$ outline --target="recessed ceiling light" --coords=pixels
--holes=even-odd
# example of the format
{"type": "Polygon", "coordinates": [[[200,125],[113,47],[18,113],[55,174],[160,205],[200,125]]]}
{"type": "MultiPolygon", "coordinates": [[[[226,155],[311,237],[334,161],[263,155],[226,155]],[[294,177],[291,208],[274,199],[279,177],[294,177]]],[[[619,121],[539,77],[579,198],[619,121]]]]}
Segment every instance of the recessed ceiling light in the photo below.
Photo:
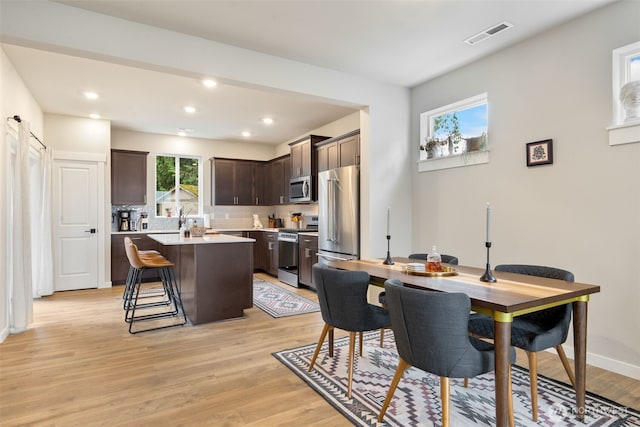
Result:
{"type": "Polygon", "coordinates": [[[263,123],[269,125],[274,123],[272,122],[274,122],[272,118],[268,117],[264,117],[262,120],[263,123]]]}
{"type": "Polygon", "coordinates": [[[98,98],[99,96],[97,93],[89,91],[86,91],[83,93],[86,98],[89,99],[93,100],[98,98]]]}
{"type": "Polygon", "coordinates": [[[191,114],[195,113],[196,112],[196,108],[192,106],[185,106],[184,109],[185,112],[191,114]]]}
{"type": "Polygon", "coordinates": [[[243,137],[247,137],[251,136],[251,133],[248,131],[243,131],[242,134],[243,137]]]}
{"type": "Polygon", "coordinates": [[[89,115],[90,118],[95,119],[99,119],[102,117],[99,114],[93,113],[89,115]]]}
{"type": "Polygon", "coordinates": [[[213,80],[209,79],[205,79],[201,81],[203,85],[208,88],[212,88],[217,86],[217,82],[213,80]]]}
{"type": "Polygon", "coordinates": [[[193,129],[183,128],[177,128],[178,135],[181,136],[185,136],[189,133],[193,132],[194,131],[193,129]]]}

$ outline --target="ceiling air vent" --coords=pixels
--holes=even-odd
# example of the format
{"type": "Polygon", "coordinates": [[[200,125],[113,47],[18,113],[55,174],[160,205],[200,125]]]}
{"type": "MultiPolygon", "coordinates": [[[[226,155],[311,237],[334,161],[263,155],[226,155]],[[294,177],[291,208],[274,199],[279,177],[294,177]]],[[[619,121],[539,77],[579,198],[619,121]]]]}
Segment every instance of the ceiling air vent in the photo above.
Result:
{"type": "Polygon", "coordinates": [[[487,29],[466,39],[465,42],[470,45],[474,45],[491,37],[509,28],[513,27],[513,24],[506,21],[504,21],[487,29]]]}

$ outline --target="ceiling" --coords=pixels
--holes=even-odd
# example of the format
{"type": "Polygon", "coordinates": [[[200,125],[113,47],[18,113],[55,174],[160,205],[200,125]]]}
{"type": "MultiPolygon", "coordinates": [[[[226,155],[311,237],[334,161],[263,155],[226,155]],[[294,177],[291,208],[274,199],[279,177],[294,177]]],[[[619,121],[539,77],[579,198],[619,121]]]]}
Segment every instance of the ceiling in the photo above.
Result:
{"type": "MultiPolygon", "coordinates": [[[[400,86],[411,87],[494,52],[610,2],[612,0],[513,0],[343,1],[290,0],[286,1],[150,0],[58,1],[63,4],[318,66],[356,75],[373,80],[400,86]],[[503,21],[508,21],[513,27],[473,46],[466,44],[464,40],[503,21]]],[[[357,110],[359,106],[347,106],[296,94],[221,84],[208,90],[192,78],[11,45],[3,44],[4,50],[44,112],[84,117],[95,111],[116,127],[145,132],[175,135],[178,128],[190,129],[189,136],[209,139],[246,140],[271,144],[282,143],[357,110]],[[91,104],[77,95],[88,88],[102,96],[91,104]],[[187,115],[181,109],[188,104],[198,106],[197,114],[187,115]],[[276,121],[268,127],[259,121],[267,115],[276,121]],[[246,129],[253,135],[244,139],[239,133],[246,129]]]]}

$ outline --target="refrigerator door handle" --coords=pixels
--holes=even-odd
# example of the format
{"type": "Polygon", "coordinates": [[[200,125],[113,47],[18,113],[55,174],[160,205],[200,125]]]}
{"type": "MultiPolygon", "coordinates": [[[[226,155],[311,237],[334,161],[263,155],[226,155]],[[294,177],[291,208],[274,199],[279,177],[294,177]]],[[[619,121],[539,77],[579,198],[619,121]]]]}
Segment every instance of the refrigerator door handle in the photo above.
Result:
{"type": "Polygon", "coordinates": [[[347,261],[353,259],[351,258],[346,258],[330,255],[325,254],[321,253],[316,253],[317,256],[321,258],[325,258],[330,260],[347,261]]]}
{"type": "Polygon", "coordinates": [[[336,204],[335,189],[335,180],[331,179],[327,179],[327,185],[328,213],[327,232],[327,241],[331,242],[335,242],[335,229],[336,209],[335,202],[336,204]]]}

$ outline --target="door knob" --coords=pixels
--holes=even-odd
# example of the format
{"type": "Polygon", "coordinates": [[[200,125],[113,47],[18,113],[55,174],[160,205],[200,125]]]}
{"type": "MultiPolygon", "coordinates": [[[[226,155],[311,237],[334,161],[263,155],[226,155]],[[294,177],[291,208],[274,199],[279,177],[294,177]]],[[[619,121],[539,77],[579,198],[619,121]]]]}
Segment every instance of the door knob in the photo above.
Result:
{"type": "Polygon", "coordinates": [[[91,230],[85,230],[86,234],[87,233],[95,234],[96,233],[96,229],[94,228],[89,229],[91,230]]]}

